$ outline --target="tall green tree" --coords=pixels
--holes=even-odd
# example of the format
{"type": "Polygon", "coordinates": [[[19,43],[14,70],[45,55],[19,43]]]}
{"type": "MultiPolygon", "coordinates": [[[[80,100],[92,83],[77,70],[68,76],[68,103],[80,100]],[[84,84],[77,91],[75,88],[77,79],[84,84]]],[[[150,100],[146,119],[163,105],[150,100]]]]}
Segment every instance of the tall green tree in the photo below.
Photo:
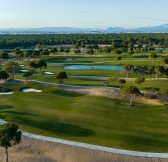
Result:
{"type": "Polygon", "coordinates": [[[149,76],[150,74],[150,80],[151,78],[151,77],[154,73],[155,75],[155,66],[148,66],[147,69],[149,76]]]}
{"type": "Polygon", "coordinates": [[[115,54],[121,55],[120,54],[123,52],[121,50],[117,49],[116,51],[115,49],[115,54]]]}
{"type": "Polygon", "coordinates": [[[3,70],[7,72],[10,76],[11,79],[14,79],[14,76],[20,68],[18,63],[16,62],[14,62],[12,61],[7,63],[3,66],[3,70]]]}
{"type": "Polygon", "coordinates": [[[155,76],[157,78],[158,78],[163,75],[164,75],[165,71],[165,70],[164,66],[156,66],[154,70],[155,76]]]}
{"type": "Polygon", "coordinates": [[[0,71],[0,80],[7,80],[9,77],[8,73],[7,73],[4,71],[0,71]]]}
{"type": "Polygon", "coordinates": [[[118,44],[116,42],[112,42],[111,47],[114,51],[115,50],[118,48],[118,44]]]}
{"type": "Polygon", "coordinates": [[[122,70],[125,74],[126,73],[128,79],[129,75],[128,77],[129,73],[132,73],[134,70],[134,66],[132,65],[124,65],[122,68],[124,69],[122,70]]]}
{"type": "Polygon", "coordinates": [[[8,162],[8,149],[13,146],[19,143],[20,143],[21,139],[22,132],[20,131],[18,126],[13,124],[7,124],[0,126],[0,146],[5,148],[6,154],[6,162],[8,162]]]}
{"type": "Polygon", "coordinates": [[[33,72],[31,71],[29,72],[27,72],[23,74],[23,77],[29,82],[31,79],[33,75],[33,72]]]}
{"type": "Polygon", "coordinates": [[[29,60],[32,56],[33,51],[31,50],[25,50],[23,53],[25,58],[27,58],[29,60]]]}
{"type": "Polygon", "coordinates": [[[158,57],[159,56],[155,53],[151,53],[149,56],[152,60],[154,63],[154,59],[158,57]]]}
{"type": "Polygon", "coordinates": [[[93,49],[89,49],[87,52],[87,54],[93,55],[94,54],[94,50],[93,49]]]}
{"type": "Polygon", "coordinates": [[[63,82],[63,79],[67,79],[67,73],[63,71],[64,72],[60,72],[57,76],[56,74],[55,77],[58,81],[58,82],[60,86],[63,82]]]}
{"type": "Polygon", "coordinates": [[[168,57],[166,57],[163,59],[163,63],[166,65],[168,65],[168,57]]]}
{"type": "Polygon", "coordinates": [[[44,60],[40,59],[38,60],[29,62],[29,67],[34,70],[36,69],[40,69],[40,73],[42,69],[43,68],[47,68],[47,64],[44,60]]]}
{"type": "Polygon", "coordinates": [[[32,57],[36,59],[37,58],[40,56],[40,51],[38,50],[33,50],[32,55],[32,57]]]}
{"type": "Polygon", "coordinates": [[[134,44],[133,43],[129,43],[128,46],[128,48],[132,51],[134,48],[134,44]]]}
{"type": "Polygon", "coordinates": [[[49,52],[54,54],[54,57],[58,51],[58,49],[54,47],[55,48],[51,48],[50,50],[51,51],[49,52]]]}
{"type": "Polygon", "coordinates": [[[134,86],[130,86],[123,88],[121,91],[121,95],[125,97],[126,95],[129,99],[129,106],[133,106],[132,105],[133,100],[136,95],[140,95],[141,94],[138,88],[134,86]]]}
{"type": "Polygon", "coordinates": [[[142,84],[145,82],[145,78],[144,77],[140,77],[136,79],[135,78],[135,83],[141,85],[141,89],[142,88],[142,84]]]}
{"type": "Polygon", "coordinates": [[[9,54],[7,52],[3,51],[0,53],[0,59],[5,60],[7,60],[9,58],[9,54]]]}
{"type": "Polygon", "coordinates": [[[119,61],[123,58],[121,56],[117,56],[115,59],[116,59],[118,64],[119,64],[119,61]]]}
{"type": "Polygon", "coordinates": [[[103,47],[105,48],[103,49],[106,54],[107,52],[108,56],[109,56],[112,50],[111,51],[111,47],[105,46],[107,47],[103,47]]]}
{"type": "Polygon", "coordinates": [[[77,49],[75,49],[74,52],[76,54],[80,54],[81,52],[81,50],[77,49]]]}
{"type": "Polygon", "coordinates": [[[70,53],[70,49],[68,48],[67,48],[63,51],[68,55],[70,53]]]}
{"type": "Polygon", "coordinates": [[[122,85],[126,84],[126,80],[124,79],[118,79],[118,83],[120,84],[120,89],[122,85]]]}
{"type": "Polygon", "coordinates": [[[43,49],[40,53],[40,55],[45,57],[50,55],[50,51],[47,49],[43,49]]]}
{"type": "Polygon", "coordinates": [[[37,60],[36,63],[38,69],[39,67],[40,71],[40,73],[42,68],[47,68],[47,63],[43,60],[37,60]]]}
{"type": "Polygon", "coordinates": [[[63,56],[64,50],[64,49],[61,45],[59,52],[62,53],[63,56]]]}

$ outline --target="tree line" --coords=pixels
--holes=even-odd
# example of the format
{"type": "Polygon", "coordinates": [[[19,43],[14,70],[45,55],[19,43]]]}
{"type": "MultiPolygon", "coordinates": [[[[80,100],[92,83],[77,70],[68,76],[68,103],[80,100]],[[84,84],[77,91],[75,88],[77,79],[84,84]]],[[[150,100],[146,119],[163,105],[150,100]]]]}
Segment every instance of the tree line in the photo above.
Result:
{"type": "Polygon", "coordinates": [[[6,34],[4,35],[0,35],[0,48],[9,48],[24,47],[22,48],[34,47],[38,45],[44,45],[42,46],[53,45],[73,45],[77,44],[79,46],[87,45],[92,44],[110,44],[114,43],[118,48],[120,47],[124,47],[131,43],[134,44],[150,46],[154,46],[154,45],[162,48],[167,47],[168,47],[168,34],[166,33],[120,33],[118,34],[26,34],[10,35],[6,34]]]}

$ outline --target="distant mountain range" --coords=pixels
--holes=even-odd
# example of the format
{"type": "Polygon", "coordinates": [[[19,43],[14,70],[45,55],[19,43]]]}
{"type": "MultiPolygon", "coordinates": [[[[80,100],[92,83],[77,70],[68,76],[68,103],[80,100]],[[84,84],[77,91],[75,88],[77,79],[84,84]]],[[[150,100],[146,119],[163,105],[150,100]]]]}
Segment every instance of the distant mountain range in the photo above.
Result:
{"type": "Polygon", "coordinates": [[[34,28],[12,28],[0,29],[0,34],[35,34],[39,34],[56,33],[168,33],[168,24],[164,24],[162,25],[150,27],[144,27],[131,29],[119,27],[109,28],[105,29],[93,28],[83,28],[65,27],[52,27],[34,28]]]}

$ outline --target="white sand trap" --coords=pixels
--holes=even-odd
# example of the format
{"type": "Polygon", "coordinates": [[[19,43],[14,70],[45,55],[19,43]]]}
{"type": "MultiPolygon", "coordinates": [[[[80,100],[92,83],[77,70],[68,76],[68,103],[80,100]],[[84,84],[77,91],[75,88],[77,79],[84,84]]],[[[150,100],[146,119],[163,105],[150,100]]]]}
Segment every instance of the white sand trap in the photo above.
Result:
{"type": "Polygon", "coordinates": [[[26,65],[21,64],[18,66],[24,67],[26,65]]]}
{"type": "Polygon", "coordinates": [[[53,75],[55,73],[49,72],[43,72],[48,75],[53,75]]]}
{"type": "Polygon", "coordinates": [[[13,94],[13,92],[0,92],[0,95],[9,95],[13,94]]]}
{"type": "Polygon", "coordinates": [[[7,123],[5,120],[1,119],[0,120],[0,125],[8,124],[7,123]]]}
{"type": "Polygon", "coordinates": [[[38,90],[31,88],[26,88],[21,91],[23,92],[34,92],[41,93],[42,91],[43,90],[38,90]]]}
{"type": "Polygon", "coordinates": [[[29,72],[29,70],[18,70],[21,72],[29,72]]]}

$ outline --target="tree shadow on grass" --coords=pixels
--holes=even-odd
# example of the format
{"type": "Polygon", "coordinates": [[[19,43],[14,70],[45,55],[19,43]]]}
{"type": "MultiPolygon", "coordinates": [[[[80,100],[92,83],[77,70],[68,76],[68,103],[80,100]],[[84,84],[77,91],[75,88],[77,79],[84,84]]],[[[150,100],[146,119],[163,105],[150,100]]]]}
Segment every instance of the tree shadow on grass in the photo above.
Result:
{"type": "Polygon", "coordinates": [[[2,110],[6,110],[16,108],[14,106],[8,105],[0,105],[0,112],[2,110]]]}
{"type": "MultiPolygon", "coordinates": [[[[138,56],[134,56],[134,58],[148,58],[148,55],[136,55],[138,56]]],[[[128,56],[127,58],[129,58],[128,56]]]]}
{"type": "Polygon", "coordinates": [[[2,113],[4,113],[12,115],[17,115],[15,116],[19,115],[28,116],[28,115],[33,116],[40,116],[40,115],[28,112],[24,112],[10,111],[0,111],[2,113]]]}
{"type": "Polygon", "coordinates": [[[4,87],[0,86],[0,92],[11,92],[13,90],[5,87],[4,87]]]}
{"type": "Polygon", "coordinates": [[[22,117],[19,117],[19,119],[22,123],[22,124],[27,126],[36,128],[41,129],[50,133],[61,136],[66,137],[85,137],[90,136],[95,134],[93,130],[81,127],[81,126],[68,123],[64,123],[59,121],[38,121],[26,119],[22,117]]]}
{"type": "Polygon", "coordinates": [[[75,97],[86,96],[83,94],[77,93],[63,90],[59,89],[60,90],[53,90],[51,93],[61,96],[68,97],[75,97]]]}
{"type": "Polygon", "coordinates": [[[5,116],[1,114],[0,115],[0,119],[5,119],[5,116]]]}

